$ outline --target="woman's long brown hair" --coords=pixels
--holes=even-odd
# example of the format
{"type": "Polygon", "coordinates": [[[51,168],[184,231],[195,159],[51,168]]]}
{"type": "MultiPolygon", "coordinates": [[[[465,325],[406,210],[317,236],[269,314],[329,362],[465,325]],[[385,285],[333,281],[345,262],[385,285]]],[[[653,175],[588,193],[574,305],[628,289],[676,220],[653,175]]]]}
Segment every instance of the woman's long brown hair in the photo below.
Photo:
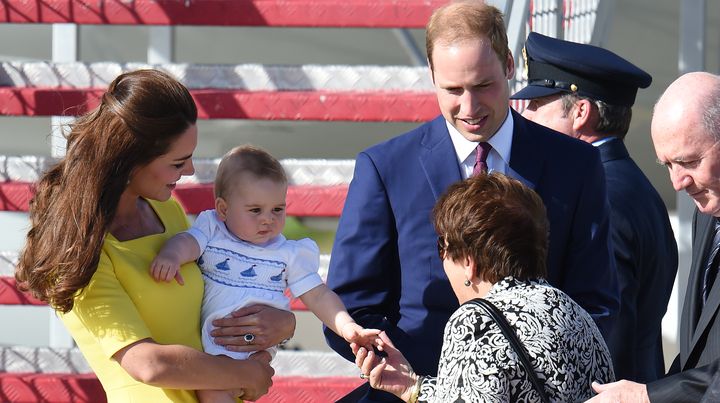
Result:
{"type": "Polygon", "coordinates": [[[186,88],[167,74],[154,70],[140,70],[120,75],[111,83],[99,106],[74,122],[68,135],[66,155],[40,179],[30,206],[30,229],[15,272],[18,288],[23,291],[30,291],[32,295],[64,313],[72,310],[75,294],[86,286],[96,271],[105,235],[115,215],[120,198],[134,169],[144,166],[168,151],[171,143],[197,121],[197,111],[194,101],[186,88]]]}

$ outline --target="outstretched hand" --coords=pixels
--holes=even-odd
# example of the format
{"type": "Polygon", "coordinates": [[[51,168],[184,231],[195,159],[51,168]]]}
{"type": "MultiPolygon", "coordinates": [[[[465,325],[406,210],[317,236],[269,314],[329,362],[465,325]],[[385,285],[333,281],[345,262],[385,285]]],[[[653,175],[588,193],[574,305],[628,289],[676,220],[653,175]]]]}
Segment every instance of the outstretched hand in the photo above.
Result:
{"type": "Polygon", "coordinates": [[[354,343],[369,350],[374,346],[378,346],[379,349],[382,350],[382,342],[379,338],[380,330],[376,329],[366,329],[354,322],[344,324],[341,330],[343,338],[349,343],[354,343]]]}
{"type": "Polygon", "coordinates": [[[398,349],[397,350],[385,332],[381,332],[379,335],[382,350],[388,355],[381,360],[374,351],[358,345],[354,343],[351,344],[351,348],[356,357],[355,363],[360,369],[362,374],[367,375],[370,383],[371,387],[391,393],[406,401],[408,400],[418,376],[414,372],[409,363],[398,349]]]}
{"type": "Polygon", "coordinates": [[[600,384],[596,382],[592,382],[592,389],[599,394],[588,400],[587,403],[601,403],[605,402],[616,403],[649,403],[646,385],[625,380],[604,384],[600,384]]]}

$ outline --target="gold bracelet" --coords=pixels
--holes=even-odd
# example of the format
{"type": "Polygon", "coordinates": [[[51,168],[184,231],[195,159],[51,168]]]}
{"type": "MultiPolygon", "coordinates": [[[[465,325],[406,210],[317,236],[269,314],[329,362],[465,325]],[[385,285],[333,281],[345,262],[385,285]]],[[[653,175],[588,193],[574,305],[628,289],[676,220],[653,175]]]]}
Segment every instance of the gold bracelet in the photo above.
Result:
{"type": "Polygon", "coordinates": [[[417,403],[420,392],[422,380],[423,376],[418,376],[418,377],[414,385],[407,403],[417,403]]]}

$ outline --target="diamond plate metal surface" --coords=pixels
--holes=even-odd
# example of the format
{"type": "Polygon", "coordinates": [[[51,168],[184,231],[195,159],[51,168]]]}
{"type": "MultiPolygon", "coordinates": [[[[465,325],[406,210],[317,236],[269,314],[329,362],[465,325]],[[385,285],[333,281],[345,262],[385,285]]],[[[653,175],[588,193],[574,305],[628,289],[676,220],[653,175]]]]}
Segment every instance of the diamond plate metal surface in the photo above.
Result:
{"type": "Polygon", "coordinates": [[[0,86],[16,87],[65,88],[105,88],[119,73],[140,69],[154,68],[168,72],[183,83],[190,89],[205,89],[209,88],[260,91],[412,91],[429,92],[433,91],[433,86],[427,71],[427,67],[391,66],[303,65],[273,65],[251,64],[229,65],[175,64],[162,64],[99,62],[90,63],[76,62],[57,63],[44,61],[8,61],[0,63],[0,86]]]}
{"type": "MultiPolygon", "coordinates": [[[[14,269],[18,259],[18,251],[0,251],[0,277],[14,277],[14,269]]],[[[321,254],[318,272],[322,279],[326,281],[330,258],[330,254],[321,254]]]]}
{"type": "MultiPolygon", "coordinates": [[[[285,169],[288,176],[289,184],[294,185],[305,185],[328,186],[348,184],[352,179],[355,162],[351,160],[313,159],[282,159],[281,163],[285,169]]],[[[54,158],[42,156],[8,156],[0,155],[0,179],[4,181],[31,182],[37,181],[42,173],[56,162],[54,158]]],[[[195,158],[193,162],[195,169],[195,175],[184,177],[178,183],[213,183],[220,158],[195,158]]]]}
{"type": "MultiPolygon", "coordinates": [[[[92,373],[92,369],[88,365],[79,349],[75,348],[30,347],[20,346],[0,346],[0,372],[17,373],[56,373],[77,374],[92,373]]],[[[330,377],[356,377],[358,373],[357,367],[334,352],[304,351],[291,351],[279,350],[271,364],[275,370],[275,376],[330,377]]]]}
{"type": "Polygon", "coordinates": [[[14,277],[14,269],[17,263],[18,259],[18,251],[0,251],[0,277],[14,277]]]}
{"type": "Polygon", "coordinates": [[[48,169],[55,161],[53,158],[41,156],[8,156],[0,155],[0,178],[4,181],[13,181],[34,182],[38,180],[41,173],[48,169]]]}
{"type": "Polygon", "coordinates": [[[0,372],[29,373],[71,373],[75,374],[92,372],[79,349],[75,348],[70,349],[64,348],[38,347],[10,346],[0,347],[0,372]]]}

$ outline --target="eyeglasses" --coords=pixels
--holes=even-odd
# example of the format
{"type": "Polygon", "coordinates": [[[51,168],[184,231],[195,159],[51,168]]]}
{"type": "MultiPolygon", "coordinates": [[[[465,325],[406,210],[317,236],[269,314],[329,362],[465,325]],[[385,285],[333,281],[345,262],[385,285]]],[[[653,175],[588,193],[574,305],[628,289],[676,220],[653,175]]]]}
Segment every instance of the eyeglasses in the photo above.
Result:
{"type": "Polygon", "coordinates": [[[440,235],[442,236],[438,236],[437,241],[437,249],[439,257],[441,261],[444,260],[446,249],[446,242],[444,236],[440,235]]]}

